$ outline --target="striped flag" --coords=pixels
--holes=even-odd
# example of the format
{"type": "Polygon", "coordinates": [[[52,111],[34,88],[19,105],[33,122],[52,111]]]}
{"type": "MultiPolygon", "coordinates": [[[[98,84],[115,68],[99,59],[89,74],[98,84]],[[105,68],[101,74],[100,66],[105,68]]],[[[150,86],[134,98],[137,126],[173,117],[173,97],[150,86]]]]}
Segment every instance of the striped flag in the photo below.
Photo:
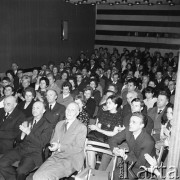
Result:
{"type": "Polygon", "coordinates": [[[121,49],[124,47],[128,47],[134,49],[134,47],[146,47],[158,49],[169,50],[176,50],[180,49],[180,5],[171,6],[167,5],[157,5],[153,6],[143,5],[136,5],[132,6],[122,5],[116,5],[112,6],[108,5],[97,5],[96,24],[95,48],[102,46],[111,49],[114,47],[121,49]]]}

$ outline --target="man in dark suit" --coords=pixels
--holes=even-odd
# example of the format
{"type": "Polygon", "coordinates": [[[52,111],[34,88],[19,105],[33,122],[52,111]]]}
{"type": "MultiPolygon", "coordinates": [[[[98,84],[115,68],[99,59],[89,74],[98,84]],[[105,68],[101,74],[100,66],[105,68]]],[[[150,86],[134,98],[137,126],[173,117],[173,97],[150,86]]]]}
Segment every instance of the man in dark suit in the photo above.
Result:
{"type": "MultiPolygon", "coordinates": [[[[120,132],[110,139],[109,142],[110,147],[114,154],[121,157],[127,164],[131,165],[130,171],[128,171],[128,177],[124,177],[124,179],[135,179],[140,178],[139,175],[140,170],[140,166],[144,166],[148,167],[149,166],[144,156],[147,153],[154,157],[155,153],[155,143],[152,137],[147,133],[145,129],[144,129],[147,123],[145,116],[141,113],[137,112],[133,113],[131,118],[130,121],[129,127],[120,132]],[[122,143],[124,141],[126,141],[128,145],[129,149],[129,153],[127,154],[125,153],[125,149],[120,149],[119,150],[118,145],[122,143]]],[[[119,180],[119,170],[117,167],[114,172],[114,180],[119,180]]]]}
{"type": "Polygon", "coordinates": [[[0,109],[0,154],[3,154],[9,150],[11,150],[13,147],[13,143],[20,133],[19,126],[24,120],[25,119],[25,115],[17,108],[16,98],[12,96],[11,96],[4,98],[4,108],[0,109]]]}
{"type": "Polygon", "coordinates": [[[163,77],[162,72],[161,70],[157,70],[156,74],[156,78],[155,82],[157,91],[160,92],[158,91],[163,90],[164,86],[164,80],[161,78],[163,77]]]}
{"type": "Polygon", "coordinates": [[[16,76],[17,76],[18,67],[17,63],[12,63],[11,67],[15,77],[16,76]]]}
{"type": "MultiPolygon", "coordinates": [[[[149,116],[148,117],[146,113],[143,113],[143,110],[145,106],[144,102],[138,98],[136,98],[132,100],[131,103],[131,113],[128,113],[127,116],[126,115],[123,119],[123,125],[126,127],[128,127],[130,122],[130,119],[133,113],[138,112],[142,112],[142,113],[147,119],[147,124],[145,128],[147,133],[151,135],[152,131],[154,127],[154,122],[149,116]]],[[[146,107],[146,111],[147,113],[147,109],[146,107]]]]}
{"type": "Polygon", "coordinates": [[[171,97],[173,95],[175,95],[175,91],[176,83],[174,80],[170,80],[168,85],[168,89],[169,89],[171,97]]]}
{"type": "Polygon", "coordinates": [[[67,106],[65,114],[66,114],[66,120],[58,122],[58,123],[55,128],[54,134],[51,140],[51,147],[48,148],[53,152],[53,153],[51,157],[49,157],[35,173],[33,177],[33,180],[47,180],[58,179],[69,176],[76,171],[78,171],[83,167],[84,159],[84,147],[87,133],[87,129],[85,125],[80,122],[77,118],[77,117],[79,113],[79,108],[77,104],[73,102],[67,106]]]}
{"type": "Polygon", "coordinates": [[[138,95],[136,91],[131,91],[133,92],[128,92],[126,96],[127,100],[127,104],[124,105],[122,111],[122,118],[124,119],[127,115],[131,113],[131,101],[136,98],[137,98],[138,95]]]}
{"type": "Polygon", "coordinates": [[[119,94],[120,96],[123,85],[120,81],[119,76],[119,74],[118,73],[114,73],[112,79],[109,83],[110,84],[112,84],[117,87],[118,92],[116,93],[119,94]]]}
{"type": "Polygon", "coordinates": [[[87,84],[83,82],[83,77],[81,73],[77,73],[76,76],[77,84],[77,88],[79,92],[83,92],[84,90],[85,87],[86,89],[87,84]]]}
{"type": "Polygon", "coordinates": [[[157,104],[157,106],[149,109],[147,115],[148,113],[148,116],[152,118],[154,122],[153,137],[156,140],[154,141],[159,141],[160,139],[161,123],[161,119],[163,115],[166,110],[166,105],[167,105],[169,101],[169,97],[166,91],[160,91],[158,95],[157,104]]]}
{"type": "Polygon", "coordinates": [[[16,93],[17,91],[18,90],[22,88],[22,81],[23,73],[23,69],[18,69],[17,71],[17,75],[15,77],[14,82],[14,86],[16,93]]]}
{"type": "Polygon", "coordinates": [[[101,86],[104,93],[106,89],[106,88],[108,85],[108,80],[106,76],[104,74],[104,70],[101,66],[100,68],[99,66],[98,71],[95,72],[98,73],[99,79],[99,83],[101,86]]]}
{"type": "Polygon", "coordinates": [[[53,129],[55,127],[58,122],[64,119],[65,113],[65,106],[62,105],[56,102],[58,95],[57,97],[57,92],[54,90],[48,90],[47,93],[47,97],[46,95],[48,103],[46,110],[45,116],[48,121],[53,125],[53,129]]]}
{"type": "Polygon", "coordinates": [[[91,59],[90,62],[89,72],[92,73],[90,74],[94,76],[96,73],[97,65],[96,67],[95,60],[93,59],[91,59]]]}
{"type": "Polygon", "coordinates": [[[86,67],[85,66],[82,70],[82,76],[83,80],[82,78],[82,83],[85,84],[86,87],[90,82],[90,78],[86,75],[88,75],[88,71],[86,67]]]}
{"type": "Polygon", "coordinates": [[[25,180],[27,175],[31,171],[36,167],[41,165],[43,161],[42,156],[42,150],[45,145],[50,141],[50,138],[52,133],[52,129],[51,124],[49,124],[47,120],[43,117],[44,111],[45,113],[45,108],[43,103],[39,101],[38,101],[34,103],[32,110],[33,117],[28,119],[21,125],[19,127],[22,132],[21,136],[22,142],[21,142],[12,150],[6,153],[0,160],[0,174],[4,179],[9,180],[25,180]],[[20,161],[18,168],[15,170],[12,166],[12,164],[17,161],[20,161]]]}

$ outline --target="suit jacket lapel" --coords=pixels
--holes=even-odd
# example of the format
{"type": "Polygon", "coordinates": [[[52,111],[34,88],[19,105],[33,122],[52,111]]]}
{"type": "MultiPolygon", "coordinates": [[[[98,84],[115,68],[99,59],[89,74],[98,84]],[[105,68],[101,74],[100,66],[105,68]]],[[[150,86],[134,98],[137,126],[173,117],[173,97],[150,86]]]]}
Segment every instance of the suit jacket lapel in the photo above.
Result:
{"type": "Polygon", "coordinates": [[[76,119],[70,126],[67,131],[68,134],[73,132],[74,129],[78,123],[78,119],[76,119]]]}
{"type": "Polygon", "coordinates": [[[57,107],[57,102],[56,102],[52,110],[54,113],[56,111],[57,107]]]}
{"type": "MultiPolygon", "coordinates": [[[[9,121],[11,121],[15,118],[12,117],[17,117],[17,109],[15,108],[9,116],[5,119],[4,119],[3,123],[5,124],[3,125],[9,124],[9,121]]],[[[5,115],[5,114],[4,113],[4,115],[5,115]]]]}
{"type": "Polygon", "coordinates": [[[5,111],[3,110],[1,117],[2,116],[0,123],[0,127],[4,122],[5,111]]]}
{"type": "MultiPolygon", "coordinates": [[[[37,130],[35,129],[37,129],[41,126],[43,122],[43,118],[41,118],[33,127],[31,131],[33,132],[37,130]]],[[[32,122],[33,124],[33,121],[32,122]]]]}
{"type": "Polygon", "coordinates": [[[76,119],[70,126],[67,131],[67,132],[64,131],[65,129],[65,122],[66,124],[65,120],[62,127],[63,129],[63,133],[64,135],[63,142],[65,140],[66,142],[66,137],[69,138],[67,137],[71,137],[70,136],[74,131],[74,130],[76,127],[78,123],[78,119],[76,119]]]}

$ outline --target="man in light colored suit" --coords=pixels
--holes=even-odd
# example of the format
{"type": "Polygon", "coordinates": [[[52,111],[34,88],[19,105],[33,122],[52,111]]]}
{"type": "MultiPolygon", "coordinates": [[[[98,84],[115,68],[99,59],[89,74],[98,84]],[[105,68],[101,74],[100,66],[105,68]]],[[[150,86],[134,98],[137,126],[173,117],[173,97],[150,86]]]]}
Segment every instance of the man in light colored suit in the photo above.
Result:
{"type": "Polygon", "coordinates": [[[69,176],[76,171],[78,171],[82,168],[84,161],[84,146],[87,132],[87,128],[77,119],[77,117],[79,113],[79,108],[77,104],[73,102],[67,106],[65,114],[66,116],[66,120],[62,121],[61,121],[56,125],[55,129],[54,134],[51,140],[51,147],[48,148],[53,152],[51,157],[49,157],[35,173],[33,177],[33,180],[41,180],[58,179],[69,176]]]}

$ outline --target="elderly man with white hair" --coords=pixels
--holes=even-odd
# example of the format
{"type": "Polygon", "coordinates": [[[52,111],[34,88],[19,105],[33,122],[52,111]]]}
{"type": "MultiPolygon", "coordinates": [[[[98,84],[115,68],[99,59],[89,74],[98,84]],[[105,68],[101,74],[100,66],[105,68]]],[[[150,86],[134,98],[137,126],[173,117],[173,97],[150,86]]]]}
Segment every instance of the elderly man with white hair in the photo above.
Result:
{"type": "Polygon", "coordinates": [[[61,121],[56,125],[54,134],[51,140],[51,146],[48,148],[53,152],[52,154],[42,165],[35,173],[33,177],[33,180],[41,180],[58,179],[69,176],[76,171],[78,171],[82,168],[84,161],[84,148],[87,131],[87,129],[85,125],[80,122],[77,118],[77,117],[79,113],[79,107],[74,101],[67,106],[65,113],[66,117],[66,120],[61,121]]]}
{"type": "Polygon", "coordinates": [[[17,107],[16,98],[13,96],[9,96],[4,99],[4,108],[1,108],[0,111],[0,154],[3,154],[9,150],[13,149],[13,143],[20,133],[19,126],[24,120],[25,116],[17,107]]]}

